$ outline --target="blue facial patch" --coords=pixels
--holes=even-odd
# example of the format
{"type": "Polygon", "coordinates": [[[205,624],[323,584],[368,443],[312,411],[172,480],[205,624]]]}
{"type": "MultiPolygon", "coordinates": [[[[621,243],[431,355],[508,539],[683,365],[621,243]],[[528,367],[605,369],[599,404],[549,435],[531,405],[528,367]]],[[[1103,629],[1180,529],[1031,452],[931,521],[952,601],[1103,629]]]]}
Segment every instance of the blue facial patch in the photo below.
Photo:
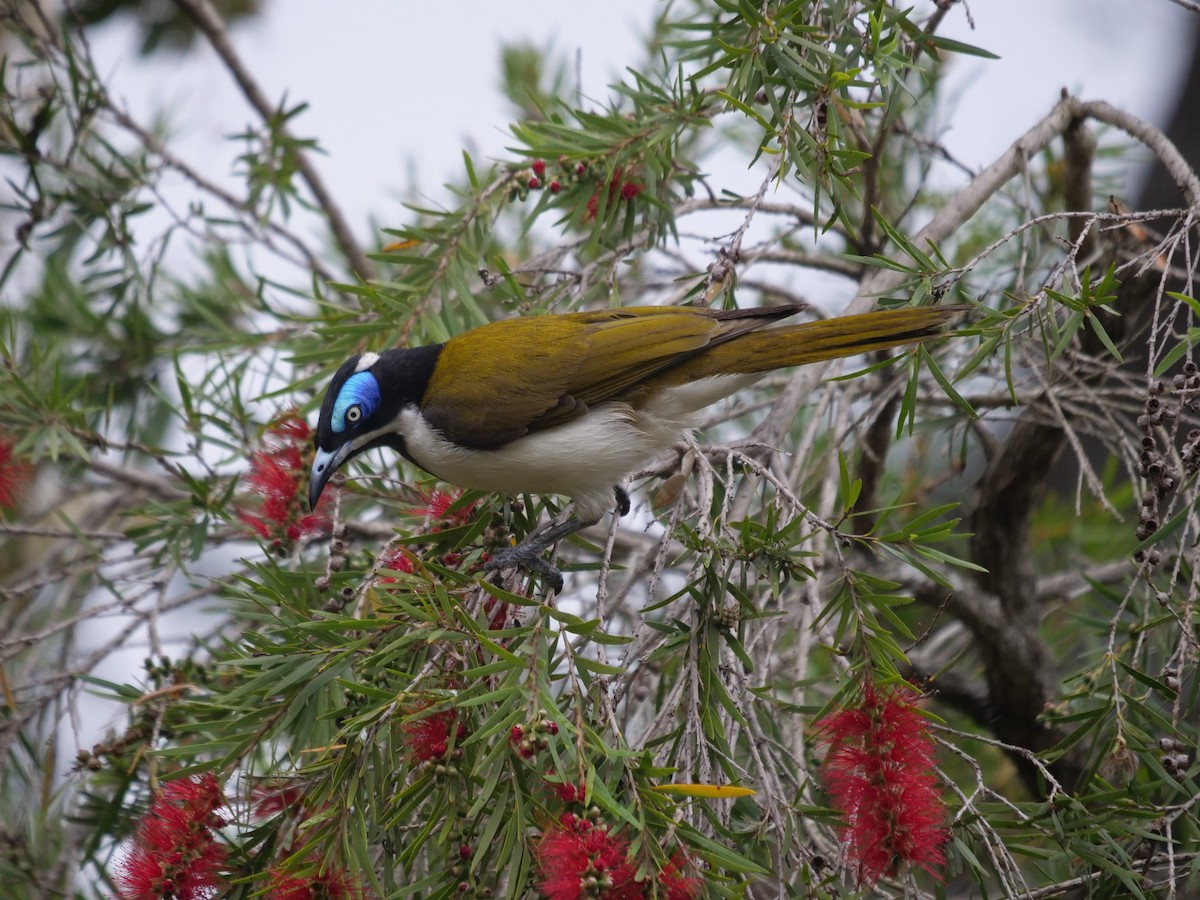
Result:
{"type": "Polygon", "coordinates": [[[381,396],[378,384],[374,376],[369,372],[358,372],[350,377],[343,385],[334,404],[330,422],[332,430],[336,433],[342,433],[346,428],[346,414],[350,408],[357,405],[361,411],[360,422],[368,419],[380,400],[381,396]]]}

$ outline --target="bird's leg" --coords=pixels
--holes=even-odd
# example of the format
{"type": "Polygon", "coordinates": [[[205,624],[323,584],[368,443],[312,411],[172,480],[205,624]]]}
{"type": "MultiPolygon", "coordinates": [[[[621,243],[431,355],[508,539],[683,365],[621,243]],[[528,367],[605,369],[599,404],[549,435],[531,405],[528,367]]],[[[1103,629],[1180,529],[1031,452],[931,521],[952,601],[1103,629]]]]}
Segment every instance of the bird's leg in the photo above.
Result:
{"type": "MultiPolygon", "coordinates": [[[[530,533],[516,546],[499,551],[485,564],[485,571],[494,571],[512,567],[518,567],[541,575],[555,594],[561,593],[564,583],[562,573],[558,568],[540,557],[548,547],[594,523],[581,520],[578,516],[571,515],[562,521],[552,521],[545,526],[530,533]]],[[[621,486],[613,486],[616,503],[615,513],[619,516],[627,514],[631,508],[629,494],[621,486]]]]}
{"type": "Polygon", "coordinates": [[[541,557],[546,548],[565,537],[578,531],[588,524],[573,515],[563,521],[552,522],[547,526],[532,532],[517,545],[495,553],[485,566],[485,570],[492,571],[513,567],[517,567],[542,575],[555,594],[560,593],[564,583],[561,571],[541,557]]]}

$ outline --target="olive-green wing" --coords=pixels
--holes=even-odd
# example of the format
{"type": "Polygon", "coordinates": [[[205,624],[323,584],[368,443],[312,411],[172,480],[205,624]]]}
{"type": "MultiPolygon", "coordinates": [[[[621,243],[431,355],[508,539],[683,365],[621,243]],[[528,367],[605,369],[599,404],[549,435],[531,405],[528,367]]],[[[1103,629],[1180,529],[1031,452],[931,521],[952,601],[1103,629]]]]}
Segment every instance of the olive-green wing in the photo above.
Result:
{"type": "Polygon", "coordinates": [[[645,379],[713,344],[766,323],[760,314],[744,321],[701,308],[648,307],[529,317],[496,322],[459,335],[445,344],[421,403],[426,419],[453,442],[477,449],[495,448],[533,431],[573,419],[597,403],[620,397],[645,379]]]}

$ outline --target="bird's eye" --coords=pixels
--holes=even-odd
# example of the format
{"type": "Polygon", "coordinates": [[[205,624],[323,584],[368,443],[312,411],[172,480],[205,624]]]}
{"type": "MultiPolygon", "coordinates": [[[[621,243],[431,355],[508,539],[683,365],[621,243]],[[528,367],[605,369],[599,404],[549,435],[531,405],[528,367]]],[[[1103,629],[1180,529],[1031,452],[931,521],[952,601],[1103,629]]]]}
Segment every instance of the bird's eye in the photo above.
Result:
{"type": "Polygon", "coordinates": [[[369,372],[357,372],[347,379],[340,389],[329,413],[328,426],[334,433],[341,434],[349,428],[356,427],[370,417],[380,404],[381,396],[378,384],[374,376],[369,372]]]}

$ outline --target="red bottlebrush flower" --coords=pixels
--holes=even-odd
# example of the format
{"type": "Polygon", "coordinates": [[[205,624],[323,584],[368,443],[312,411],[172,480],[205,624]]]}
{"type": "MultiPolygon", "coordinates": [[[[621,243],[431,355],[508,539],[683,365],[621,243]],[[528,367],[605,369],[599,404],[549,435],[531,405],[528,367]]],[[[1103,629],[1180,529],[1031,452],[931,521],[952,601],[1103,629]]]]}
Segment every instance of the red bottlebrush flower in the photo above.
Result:
{"type": "Polygon", "coordinates": [[[593,219],[596,217],[598,211],[599,197],[599,189],[597,189],[589,198],[586,204],[586,218],[593,219]]]}
{"type": "Polygon", "coordinates": [[[267,521],[253,514],[243,511],[238,511],[238,517],[243,523],[249,527],[252,532],[264,539],[270,538],[271,534],[271,527],[267,521]]]}
{"type": "MultiPolygon", "coordinates": [[[[626,177],[622,167],[618,166],[614,170],[607,187],[607,202],[610,206],[618,195],[622,200],[631,200],[644,191],[645,187],[641,182],[626,177]]],[[[601,187],[598,187],[593,193],[586,204],[587,218],[595,218],[598,213],[601,187]]]]}
{"type": "Polygon", "coordinates": [[[303,790],[295,785],[272,781],[253,785],[251,792],[251,811],[254,816],[262,819],[271,818],[278,815],[285,815],[306,818],[310,813],[305,807],[303,790]]]}
{"type": "Polygon", "coordinates": [[[586,794],[586,783],[580,783],[552,781],[546,778],[546,783],[555,793],[563,803],[570,803],[581,804],[585,802],[586,794]]]}
{"type": "Polygon", "coordinates": [[[0,435],[0,510],[14,509],[19,503],[32,473],[32,467],[29,463],[14,456],[13,443],[0,435]]]}
{"type": "MultiPolygon", "coordinates": [[[[266,896],[270,900],[360,900],[367,895],[361,884],[345,870],[328,867],[316,874],[305,876],[292,875],[277,867],[270,870],[271,886],[266,896]]],[[[319,868],[319,861],[313,860],[314,868],[319,868]]]]}
{"type": "Polygon", "coordinates": [[[499,630],[504,628],[514,605],[492,597],[488,597],[484,600],[483,609],[488,619],[488,626],[490,630],[499,630]]]}
{"type": "Polygon", "coordinates": [[[301,517],[286,528],[285,532],[289,540],[295,541],[306,536],[319,533],[327,529],[329,524],[328,516],[318,513],[309,513],[301,517]]]}
{"type": "Polygon", "coordinates": [[[548,900],[579,900],[584,897],[598,897],[604,900],[640,900],[644,895],[644,886],[635,880],[636,866],[628,859],[628,844],[626,840],[601,827],[591,827],[591,822],[573,817],[568,820],[564,816],[564,822],[543,834],[534,849],[540,877],[537,887],[548,900]]]}
{"type": "Polygon", "coordinates": [[[467,504],[451,513],[450,509],[461,497],[461,491],[449,492],[436,489],[421,496],[425,504],[409,509],[410,514],[423,516],[432,520],[434,530],[440,530],[447,526],[459,526],[467,523],[475,512],[476,503],[467,504]]]}
{"type": "Polygon", "coordinates": [[[825,783],[834,807],[843,814],[842,838],[860,884],[871,886],[882,876],[893,876],[905,864],[919,866],[937,876],[935,869],[946,861],[941,848],[949,836],[944,825],[945,809],[934,772],[935,751],[926,722],[914,705],[917,695],[912,690],[878,690],[872,682],[865,681],[860,704],[831,715],[816,724],[817,731],[828,746],[824,767],[825,783]]]}
{"type": "Polygon", "coordinates": [[[546,169],[546,164],[544,160],[540,158],[533,160],[531,167],[534,174],[539,177],[544,176],[546,169]]]}
{"type": "Polygon", "coordinates": [[[700,896],[703,883],[698,876],[684,874],[691,866],[691,862],[683,851],[676,851],[658,875],[658,881],[667,900],[693,900],[700,896]]]}
{"type": "Polygon", "coordinates": [[[216,812],[226,805],[226,800],[214,776],[208,775],[170,782],[157,794],[148,813],[136,830],[134,847],[115,875],[119,900],[155,900],[168,896],[176,900],[202,900],[212,896],[224,886],[223,870],[227,861],[226,849],[215,841],[214,830],[228,823],[216,812]]]}
{"type": "MultiPolygon", "coordinates": [[[[440,760],[447,754],[449,747],[450,729],[456,725],[457,714],[453,711],[446,710],[426,715],[415,714],[420,717],[408,719],[402,726],[411,761],[422,762],[440,760]]],[[[467,736],[466,726],[458,724],[455,733],[459,742],[467,736]]]]}
{"type": "Polygon", "coordinates": [[[308,443],[312,438],[312,431],[306,420],[291,412],[287,412],[271,426],[270,431],[274,434],[289,441],[293,446],[308,443]]]}
{"type": "MultiPolygon", "coordinates": [[[[380,568],[411,574],[415,571],[411,558],[401,546],[395,546],[385,553],[380,560],[380,568]]],[[[380,583],[393,583],[398,580],[391,576],[382,576],[378,579],[380,583]]]]}
{"type": "Polygon", "coordinates": [[[292,541],[327,530],[330,518],[322,512],[327,505],[324,495],[315,511],[305,513],[302,486],[307,483],[306,450],[302,450],[311,440],[311,430],[303,419],[289,412],[268,428],[264,449],[253,454],[250,471],[244,480],[250,493],[261,497],[257,510],[239,510],[239,518],[256,534],[265,539],[285,537],[292,541]]]}

